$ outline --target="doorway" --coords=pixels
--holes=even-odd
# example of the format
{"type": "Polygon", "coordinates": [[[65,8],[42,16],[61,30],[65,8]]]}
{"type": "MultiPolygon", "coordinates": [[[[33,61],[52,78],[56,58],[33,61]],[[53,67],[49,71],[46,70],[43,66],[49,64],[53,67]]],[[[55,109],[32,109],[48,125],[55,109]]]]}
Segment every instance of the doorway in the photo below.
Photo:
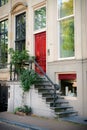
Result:
{"type": "Polygon", "coordinates": [[[1,83],[0,86],[0,112],[2,112],[7,111],[8,105],[8,87],[6,86],[1,86],[1,83]]]}
{"type": "MultiPolygon", "coordinates": [[[[41,68],[42,66],[43,71],[46,72],[46,32],[40,32],[42,33],[35,34],[35,53],[36,61],[40,66],[41,68]]],[[[41,73],[37,66],[35,66],[36,73],[37,71],[40,75],[41,73]]]]}

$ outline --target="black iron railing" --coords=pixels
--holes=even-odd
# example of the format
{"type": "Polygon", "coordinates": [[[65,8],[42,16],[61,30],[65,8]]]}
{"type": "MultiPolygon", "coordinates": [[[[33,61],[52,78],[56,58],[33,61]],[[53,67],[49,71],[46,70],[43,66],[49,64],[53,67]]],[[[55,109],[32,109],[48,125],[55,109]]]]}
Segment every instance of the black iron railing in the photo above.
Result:
{"type": "MultiPolygon", "coordinates": [[[[25,65],[28,69],[32,69],[33,67],[32,68],[33,62],[35,66],[38,67],[39,70],[42,74],[50,83],[54,89],[54,96],[53,94],[54,98],[54,102],[53,106],[55,106],[56,99],[58,98],[57,93],[56,93],[58,89],[59,91],[60,86],[57,84],[53,83],[53,82],[44,71],[40,65],[34,60],[32,63],[32,61],[28,61],[30,62],[25,64],[25,65]]],[[[14,80],[12,81],[18,80],[18,75],[15,70],[15,68],[10,62],[10,79],[11,81],[14,80]]]]}
{"type": "Polygon", "coordinates": [[[34,60],[34,64],[38,67],[42,74],[44,75],[54,88],[54,101],[53,106],[55,106],[55,103],[58,98],[56,91],[59,90],[60,86],[57,84],[53,83],[53,82],[43,70],[41,66],[34,60]]]}

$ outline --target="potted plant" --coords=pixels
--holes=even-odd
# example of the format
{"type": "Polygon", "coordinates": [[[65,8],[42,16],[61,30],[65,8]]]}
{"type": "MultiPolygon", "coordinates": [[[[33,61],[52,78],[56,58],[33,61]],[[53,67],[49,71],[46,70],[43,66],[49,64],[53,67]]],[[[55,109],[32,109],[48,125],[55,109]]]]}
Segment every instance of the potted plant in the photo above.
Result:
{"type": "Polygon", "coordinates": [[[26,115],[31,115],[32,111],[31,107],[30,107],[26,105],[23,106],[17,107],[16,106],[14,113],[15,114],[23,116],[26,115]]]}

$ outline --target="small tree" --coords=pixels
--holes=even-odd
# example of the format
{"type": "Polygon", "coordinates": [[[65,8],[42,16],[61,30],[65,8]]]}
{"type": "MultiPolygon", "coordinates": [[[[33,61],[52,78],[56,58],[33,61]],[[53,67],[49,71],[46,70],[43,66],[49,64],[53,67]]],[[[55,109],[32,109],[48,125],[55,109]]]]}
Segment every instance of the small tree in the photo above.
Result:
{"type": "Polygon", "coordinates": [[[14,65],[15,71],[19,77],[19,81],[21,82],[21,87],[23,91],[22,96],[22,107],[26,104],[24,102],[25,92],[29,91],[30,87],[37,82],[37,79],[40,78],[39,75],[34,71],[36,70],[30,69],[26,67],[25,66],[26,63],[30,63],[28,62],[31,61],[33,62],[35,58],[33,57],[35,56],[30,56],[27,50],[24,50],[20,52],[21,51],[16,50],[14,51],[11,47],[8,51],[11,57],[11,64],[14,65]]]}
{"type": "Polygon", "coordinates": [[[9,53],[11,57],[11,64],[14,65],[15,69],[15,71],[19,76],[19,80],[21,81],[21,85],[23,86],[21,86],[24,92],[29,91],[29,90],[31,86],[31,85],[35,84],[37,80],[39,77],[39,76],[34,70],[26,68],[25,65],[27,62],[28,64],[30,60],[31,61],[33,62],[35,58],[33,57],[35,56],[30,56],[27,50],[19,51],[20,50],[16,50],[14,51],[11,47],[9,50],[9,53]]]}

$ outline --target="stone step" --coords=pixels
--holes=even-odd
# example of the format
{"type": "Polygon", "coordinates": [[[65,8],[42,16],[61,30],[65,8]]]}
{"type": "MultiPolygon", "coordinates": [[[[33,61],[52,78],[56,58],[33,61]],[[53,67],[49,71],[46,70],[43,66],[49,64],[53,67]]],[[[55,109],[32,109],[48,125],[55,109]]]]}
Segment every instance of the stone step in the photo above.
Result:
{"type": "Polygon", "coordinates": [[[39,87],[38,92],[43,92],[41,93],[46,92],[50,92],[55,90],[52,88],[40,88],[39,87]]]}
{"type": "Polygon", "coordinates": [[[58,107],[52,107],[50,108],[56,111],[54,112],[61,112],[68,109],[69,110],[73,109],[73,107],[69,106],[60,106],[58,107]]]}
{"type": "MultiPolygon", "coordinates": [[[[42,95],[43,97],[52,96],[54,95],[54,92],[49,92],[51,93],[47,92],[42,92],[42,95]]],[[[60,95],[60,93],[57,93],[57,95],[60,95]]]]}
{"type": "Polygon", "coordinates": [[[35,85],[35,89],[39,90],[38,91],[42,96],[41,97],[46,100],[46,102],[49,106],[51,109],[52,110],[54,111],[57,118],[67,117],[77,115],[77,112],[75,111],[73,111],[73,107],[68,105],[69,103],[69,102],[65,100],[63,96],[61,96],[62,93],[58,90],[57,89],[55,97],[54,95],[54,88],[49,81],[45,80],[45,78],[42,78],[38,80],[35,85]],[[55,101],[55,105],[54,103],[55,101]]]}
{"type": "Polygon", "coordinates": [[[67,110],[63,112],[57,112],[55,113],[59,119],[60,118],[67,117],[74,116],[78,115],[78,112],[72,110],[70,111],[71,110],[67,110]]]}
{"type": "Polygon", "coordinates": [[[37,89],[42,88],[51,88],[53,86],[51,85],[40,84],[36,84],[35,87],[35,88],[39,88],[37,89]]]}
{"type": "MultiPolygon", "coordinates": [[[[65,105],[69,103],[68,101],[63,100],[59,99],[61,100],[56,101],[55,104],[57,106],[65,105]]],[[[54,104],[54,102],[50,102],[50,106],[51,108],[54,104]]]]}
{"type": "Polygon", "coordinates": [[[37,82],[36,80],[35,85],[51,85],[51,83],[50,82],[45,80],[46,81],[41,80],[43,81],[40,80],[38,81],[37,82]]]}
{"type": "Polygon", "coordinates": [[[56,97],[52,96],[49,96],[45,97],[47,102],[51,102],[55,100],[54,99],[58,100],[56,99],[61,99],[65,98],[60,96],[56,97]]]}

